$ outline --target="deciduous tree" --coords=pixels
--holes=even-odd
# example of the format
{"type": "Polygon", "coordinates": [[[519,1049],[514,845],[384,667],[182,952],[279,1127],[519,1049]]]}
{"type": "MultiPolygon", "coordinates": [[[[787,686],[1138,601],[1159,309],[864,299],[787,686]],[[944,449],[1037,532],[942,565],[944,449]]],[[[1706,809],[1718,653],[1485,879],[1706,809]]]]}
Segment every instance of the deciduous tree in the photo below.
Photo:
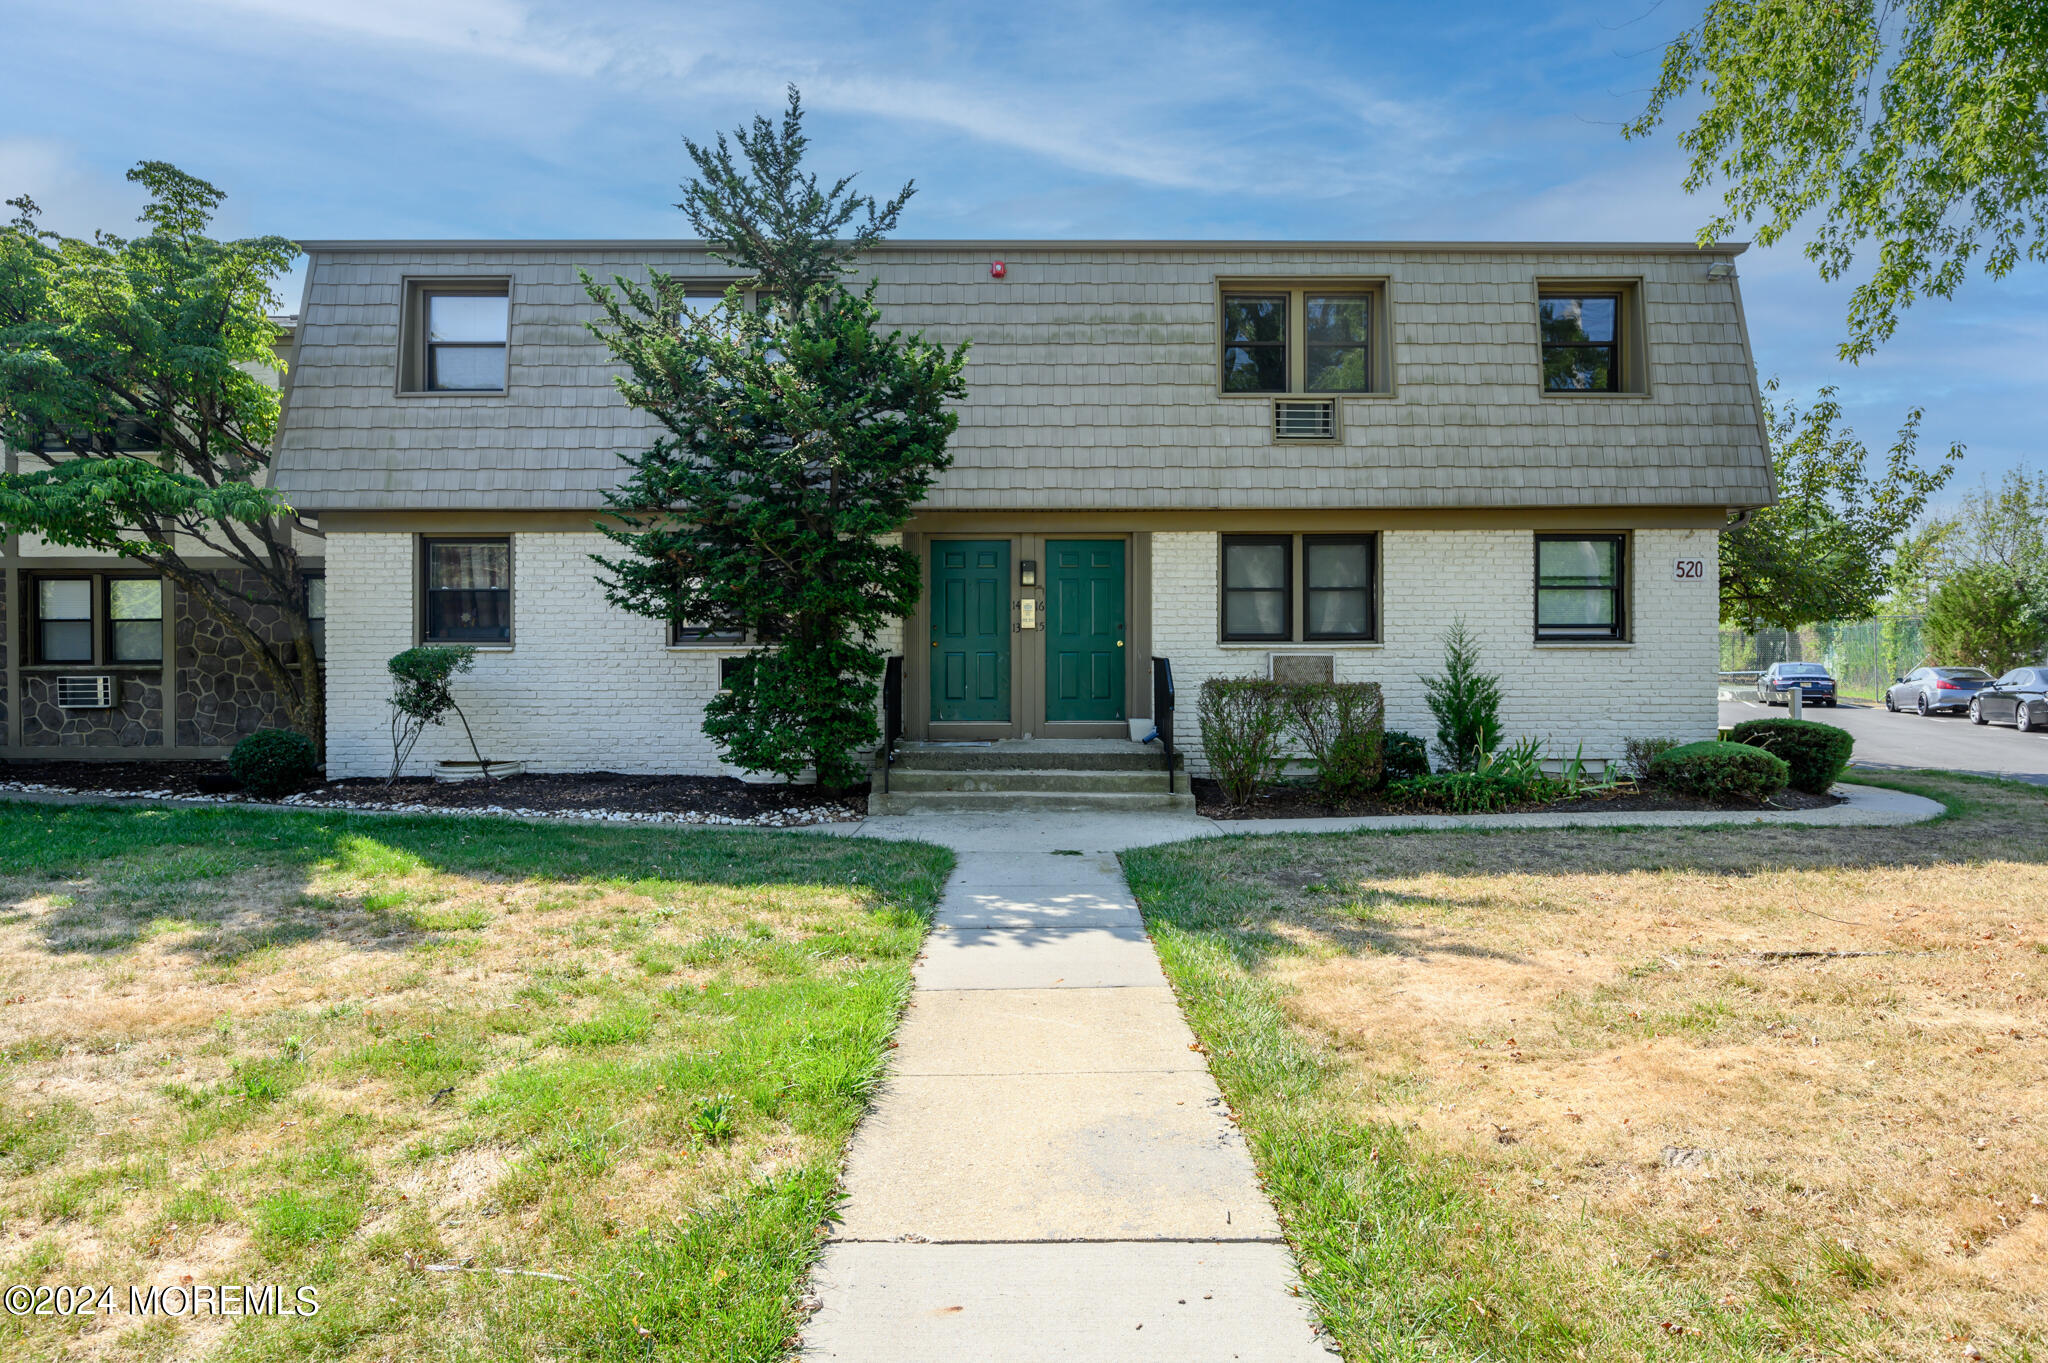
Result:
{"type": "Polygon", "coordinates": [[[17,216],[0,230],[0,435],[30,467],[0,477],[0,534],[33,533],[60,545],[110,553],[155,570],[216,619],[257,661],[299,729],[318,744],[323,738],[323,700],[296,537],[316,535],[267,485],[280,396],[258,373],[277,368],[274,284],[298,254],[295,245],[277,236],[225,241],[207,235],[223,192],[165,162],[146,161],[127,174],[149,192],[144,235],[130,238],[101,231],[90,242],[44,230],[36,203],[24,196],[8,201],[17,216]],[[252,607],[275,609],[289,637],[285,648],[252,626],[252,607]]]}

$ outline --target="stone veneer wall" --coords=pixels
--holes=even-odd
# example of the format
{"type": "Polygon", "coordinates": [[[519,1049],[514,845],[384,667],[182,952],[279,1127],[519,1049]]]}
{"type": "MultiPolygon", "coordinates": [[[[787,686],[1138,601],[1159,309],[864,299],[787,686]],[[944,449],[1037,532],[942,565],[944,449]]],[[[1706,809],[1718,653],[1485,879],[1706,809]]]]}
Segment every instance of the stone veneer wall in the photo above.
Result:
{"type": "MultiPolygon", "coordinates": [[[[132,669],[115,670],[118,704],[107,710],[61,709],[56,702],[56,673],[26,672],[21,678],[22,740],[23,749],[97,747],[157,748],[163,746],[163,689],[158,671],[138,673],[132,669]]],[[[96,673],[107,669],[77,669],[96,673]]]]}
{"type": "Polygon", "coordinates": [[[1535,734],[1554,758],[1618,759],[1627,736],[1667,736],[1685,741],[1713,738],[1717,727],[1718,608],[1717,537],[1712,529],[1635,531],[1629,567],[1632,637],[1624,644],[1535,644],[1532,530],[1394,531],[1380,535],[1382,644],[1220,644],[1218,628],[1220,536],[1206,531],[1153,534],[1153,651],[1173,662],[1178,698],[1176,737],[1197,774],[1205,772],[1196,707],[1200,682],[1210,676],[1265,675],[1268,652],[1333,653],[1339,681],[1377,681],[1384,687],[1388,726],[1430,740],[1435,732],[1419,677],[1442,670],[1441,633],[1461,614],[1480,642],[1484,667],[1502,677],[1502,718],[1507,741],[1535,734]],[[1674,560],[1681,557],[1706,559],[1704,580],[1674,581],[1674,560]]]}
{"type": "MultiPolygon", "coordinates": [[[[454,691],[486,756],[552,772],[602,770],[636,773],[741,774],[724,763],[700,726],[704,707],[717,691],[720,658],[744,650],[702,646],[669,648],[664,623],[622,611],[607,602],[589,555],[617,549],[596,532],[520,532],[512,536],[513,642],[509,648],[480,649],[473,672],[457,680],[454,691]]],[[[385,775],[391,763],[386,661],[414,643],[415,541],[407,534],[329,532],[325,546],[327,580],[328,774],[334,778],[385,775]]],[[[460,724],[451,722],[422,736],[407,772],[426,772],[436,760],[471,757],[460,724]]],[[[893,629],[882,643],[892,651],[901,646],[893,629]]]]}
{"type": "MultiPolygon", "coordinates": [[[[174,588],[176,603],[175,638],[178,694],[176,698],[177,745],[184,747],[231,747],[239,738],[264,727],[291,727],[291,713],[256,660],[210,611],[174,588]]],[[[260,635],[276,645],[287,645],[290,635],[281,612],[274,607],[250,607],[248,615],[260,635]]],[[[236,578],[222,574],[231,584],[236,578]]]]}

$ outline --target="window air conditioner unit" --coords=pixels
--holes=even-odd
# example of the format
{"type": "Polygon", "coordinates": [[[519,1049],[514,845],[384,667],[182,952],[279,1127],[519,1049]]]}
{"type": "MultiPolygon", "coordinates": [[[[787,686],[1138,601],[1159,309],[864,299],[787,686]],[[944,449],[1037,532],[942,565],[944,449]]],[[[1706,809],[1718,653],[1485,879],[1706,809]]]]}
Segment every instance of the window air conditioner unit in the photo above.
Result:
{"type": "Polygon", "coordinates": [[[114,678],[110,675],[69,675],[56,677],[57,706],[63,709],[109,709],[115,704],[114,678]]]}
{"type": "Polygon", "coordinates": [[[1268,658],[1268,678],[1273,681],[1292,683],[1329,683],[1334,681],[1334,654],[1288,653],[1269,653],[1268,658]]]}
{"type": "Polygon", "coordinates": [[[1273,406],[1273,436],[1275,440],[1330,441],[1337,437],[1337,402],[1333,399],[1302,400],[1298,399],[1277,399],[1273,406]]]}

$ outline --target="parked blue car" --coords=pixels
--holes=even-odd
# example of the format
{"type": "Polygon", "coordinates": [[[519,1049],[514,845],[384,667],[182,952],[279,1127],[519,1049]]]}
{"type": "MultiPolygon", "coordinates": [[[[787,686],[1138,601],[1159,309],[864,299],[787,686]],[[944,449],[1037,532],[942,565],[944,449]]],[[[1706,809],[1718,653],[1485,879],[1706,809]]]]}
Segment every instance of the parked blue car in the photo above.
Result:
{"type": "Polygon", "coordinates": [[[1756,700],[1764,705],[1789,704],[1789,692],[1796,689],[1801,692],[1803,703],[1833,706],[1837,704],[1837,683],[1822,664],[1808,662],[1781,662],[1772,665],[1758,676],[1756,687],[1756,700]]]}

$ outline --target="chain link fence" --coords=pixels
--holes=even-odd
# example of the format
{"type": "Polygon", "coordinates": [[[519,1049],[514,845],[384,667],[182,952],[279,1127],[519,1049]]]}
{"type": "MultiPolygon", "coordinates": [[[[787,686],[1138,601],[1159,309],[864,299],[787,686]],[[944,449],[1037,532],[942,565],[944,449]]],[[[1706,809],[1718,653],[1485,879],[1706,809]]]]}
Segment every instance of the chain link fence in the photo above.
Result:
{"type": "Polygon", "coordinates": [[[1754,633],[1724,626],[1720,632],[1720,666],[1723,673],[1754,673],[1782,661],[1814,661],[1823,663],[1837,680],[1839,693],[1845,697],[1875,699],[1900,675],[1924,663],[1921,616],[1903,616],[1817,624],[1797,631],[1767,630],[1754,633]]]}

